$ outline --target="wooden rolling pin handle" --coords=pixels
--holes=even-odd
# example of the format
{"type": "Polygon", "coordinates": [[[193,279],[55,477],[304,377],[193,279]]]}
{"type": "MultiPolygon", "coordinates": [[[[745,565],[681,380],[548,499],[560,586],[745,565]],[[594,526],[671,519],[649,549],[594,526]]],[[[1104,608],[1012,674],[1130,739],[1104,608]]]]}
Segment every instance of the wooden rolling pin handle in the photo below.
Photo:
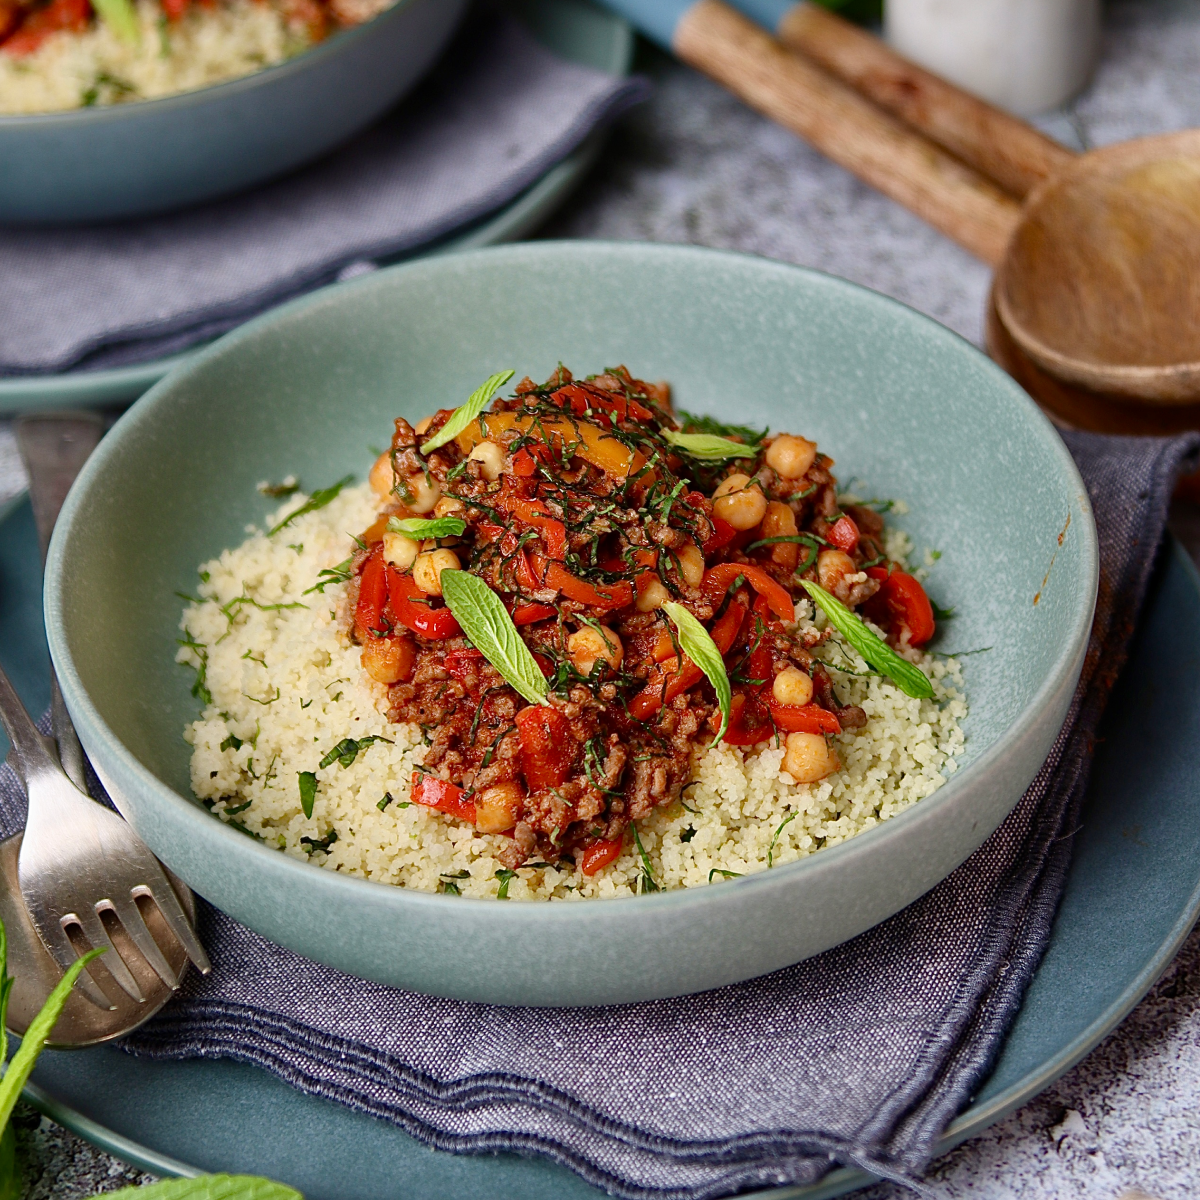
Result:
{"type": "Polygon", "coordinates": [[[919,130],[1021,199],[1035,186],[1066,167],[1075,155],[1030,125],[964,91],[898,55],[877,38],[810,0],[790,8],[778,25],[777,36],[789,48],[801,53],[879,105],[919,130]]]}
{"type": "Polygon", "coordinates": [[[673,48],[681,59],[715,79],[751,106],[780,123],[865,182],[894,199],[990,265],[998,264],[1021,212],[1017,203],[992,183],[819,68],[787,50],[760,27],[719,0],[700,0],[689,8],[674,30],[673,48]]]}

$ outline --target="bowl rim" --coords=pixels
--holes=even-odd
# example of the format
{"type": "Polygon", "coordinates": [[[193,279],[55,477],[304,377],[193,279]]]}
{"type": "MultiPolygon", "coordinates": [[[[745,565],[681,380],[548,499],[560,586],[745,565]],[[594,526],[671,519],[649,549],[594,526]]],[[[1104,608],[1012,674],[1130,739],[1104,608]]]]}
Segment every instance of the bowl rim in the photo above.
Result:
{"type": "Polygon", "coordinates": [[[261,875],[308,880],[311,886],[355,901],[393,904],[419,912],[430,906],[445,913],[450,905],[487,908],[491,919],[509,923],[572,921],[581,905],[570,903],[498,904],[493,898],[445,896],[322,869],[271,848],[214,818],[196,799],[183,796],[144,766],[105,722],[90,699],[71,657],[63,617],[64,546],[93,481],[120,454],[121,434],[153,418],[160,406],[171,404],[173,387],[273,324],[354,291],[388,287],[395,277],[468,269],[475,263],[552,259],[567,253],[599,260],[616,256],[629,260],[682,259],[735,263],[778,275],[806,277],[819,286],[870,297],[868,303],[881,304],[977,357],[1030,420],[1030,428],[1057,461],[1079,510],[1070,522],[1082,540],[1082,570],[1088,585],[1076,593],[1074,619],[1045,678],[1029,702],[988,750],[952,775],[937,791],[891,818],[836,845],[782,866],[723,881],[721,886],[678,888],[648,895],[594,898],[581,907],[594,914],[598,900],[611,912],[655,912],[720,903],[720,897],[790,886],[791,879],[839,870],[844,861],[871,853],[877,843],[895,838],[911,827],[937,822],[938,813],[1004,758],[1010,743],[1033,734],[1049,701],[1077,674],[1088,644],[1099,584],[1099,546],[1089,494],[1074,461],[1052,423],[1019,385],[965,338],[900,301],[831,274],[754,255],[687,245],[586,240],[518,243],[403,263],[304,295],[259,316],[229,332],[151,388],[119,420],[86,463],[64,504],[49,550],[44,573],[44,614],[51,657],[65,700],[85,742],[103,743],[120,763],[131,786],[173,811],[197,833],[224,840],[211,844],[233,857],[243,857],[261,875]]]}
{"type": "Polygon", "coordinates": [[[77,127],[100,123],[133,121],[142,116],[152,117],[176,108],[189,108],[224,99],[294,74],[303,73],[328,58],[340,54],[377,25],[414,6],[423,0],[394,0],[391,6],[359,25],[338,30],[333,35],[293,56],[249,74],[188,90],[125,103],[21,114],[0,114],[0,137],[7,131],[36,127],[44,129],[77,127]]]}

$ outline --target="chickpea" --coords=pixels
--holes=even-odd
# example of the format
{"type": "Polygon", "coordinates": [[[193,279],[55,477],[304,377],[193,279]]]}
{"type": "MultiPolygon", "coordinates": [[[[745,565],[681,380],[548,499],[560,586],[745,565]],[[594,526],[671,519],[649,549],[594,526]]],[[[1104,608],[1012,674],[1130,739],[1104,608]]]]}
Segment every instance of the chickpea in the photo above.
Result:
{"type": "Polygon", "coordinates": [[[505,454],[503,449],[498,443],[488,440],[483,440],[474,447],[467,458],[472,461],[476,461],[481,464],[484,477],[490,481],[498,479],[503,469],[505,454]]]}
{"type": "Polygon", "coordinates": [[[402,490],[400,498],[410,511],[419,515],[423,515],[433,510],[441,496],[440,484],[431,476],[427,476],[424,472],[418,472],[406,478],[407,494],[402,490]]]}
{"type": "MultiPolygon", "coordinates": [[[[768,504],[761,526],[761,537],[766,538],[792,536],[798,535],[798,528],[794,513],[788,505],[777,501],[773,501],[768,504]]],[[[773,562],[788,569],[795,569],[799,560],[799,544],[794,542],[779,542],[770,547],[771,558],[773,562]]]]}
{"type": "Polygon", "coordinates": [[[822,735],[794,732],[787,735],[781,770],[791,776],[798,784],[814,783],[839,770],[841,765],[836,753],[822,735]]]}
{"type": "Polygon", "coordinates": [[[515,826],[526,792],[519,783],[512,781],[497,784],[484,789],[475,796],[475,825],[480,833],[500,833],[511,829],[515,826]]]}
{"type": "Polygon", "coordinates": [[[843,551],[832,549],[825,549],[820,552],[817,559],[818,580],[822,588],[835,593],[847,575],[855,574],[857,569],[852,559],[843,551]]]}
{"type": "Polygon", "coordinates": [[[738,473],[728,477],[714,491],[713,513],[738,531],[751,530],[761,522],[767,510],[767,501],[760,488],[747,475],[738,473]]]}
{"type": "Polygon", "coordinates": [[[775,676],[772,691],[773,697],[778,703],[790,706],[806,706],[812,701],[814,690],[812,679],[808,674],[794,667],[788,667],[775,676]]]}
{"type": "Polygon", "coordinates": [[[424,435],[428,430],[432,423],[434,418],[430,415],[420,420],[414,428],[414,432],[418,435],[424,435]]]}
{"type": "Polygon", "coordinates": [[[765,461],[778,475],[785,479],[798,479],[804,476],[815,460],[817,448],[815,444],[804,438],[788,434],[782,434],[775,438],[767,449],[765,455],[765,461]]]}
{"type": "Polygon", "coordinates": [[[671,599],[671,594],[657,575],[653,575],[650,579],[640,586],[636,604],[637,610],[644,613],[654,611],[660,608],[671,599]]]}
{"type": "Polygon", "coordinates": [[[412,642],[406,637],[369,638],[362,648],[361,660],[363,669],[376,681],[386,684],[394,684],[402,681],[408,677],[414,665],[415,653],[412,642]]]}
{"type": "Polygon", "coordinates": [[[385,451],[374,463],[369,474],[369,482],[373,491],[380,497],[389,497],[395,482],[395,477],[392,466],[390,451],[385,451]]]}
{"type": "Polygon", "coordinates": [[[384,560],[402,570],[406,570],[414,564],[419,552],[419,542],[402,534],[391,532],[384,532],[382,539],[384,560]]]}
{"type": "Polygon", "coordinates": [[[413,564],[413,578],[418,587],[428,595],[442,595],[440,576],[442,571],[448,569],[460,569],[461,564],[456,552],[442,548],[418,554],[413,564]]]}
{"type": "Polygon", "coordinates": [[[689,541],[675,551],[680,573],[685,583],[692,587],[696,587],[702,582],[705,571],[705,561],[702,551],[695,543],[689,541]]]}
{"type": "Polygon", "coordinates": [[[590,676],[596,661],[603,659],[613,671],[619,668],[623,659],[623,646],[617,634],[610,629],[602,626],[598,629],[590,626],[584,626],[570,635],[567,646],[572,663],[582,676],[590,676]]]}
{"type": "Polygon", "coordinates": [[[437,518],[455,516],[464,512],[466,507],[462,501],[452,497],[442,496],[433,507],[433,516],[437,518]]]}

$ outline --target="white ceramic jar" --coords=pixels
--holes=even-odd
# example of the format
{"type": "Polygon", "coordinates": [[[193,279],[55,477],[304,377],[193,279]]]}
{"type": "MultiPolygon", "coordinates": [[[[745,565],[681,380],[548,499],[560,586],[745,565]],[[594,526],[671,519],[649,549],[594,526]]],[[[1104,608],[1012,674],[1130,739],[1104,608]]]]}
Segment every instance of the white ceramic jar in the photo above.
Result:
{"type": "Polygon", "coordinates": [[[888,42],[901,54],[987,100],[1025,117],[1058,107],[1084,86],[1094,65],[1099,40],[1100,0],[885,0],[885,31],[888,42]]]}

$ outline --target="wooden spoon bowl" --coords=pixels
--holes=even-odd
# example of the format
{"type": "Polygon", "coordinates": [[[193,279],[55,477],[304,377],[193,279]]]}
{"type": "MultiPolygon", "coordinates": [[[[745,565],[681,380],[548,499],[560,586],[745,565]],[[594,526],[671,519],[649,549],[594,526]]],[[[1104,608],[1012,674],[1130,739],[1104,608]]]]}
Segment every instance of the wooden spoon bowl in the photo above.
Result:
{"type": "Polygon", "coordinates": [[[1083,155],[1032,192],[995,275],[993,298],[996,315],[1017,346],[1040,369],[1065,384],[1114,397],[1158,405],[1190,406],[1200,402],[1200,161],[1200,131],[1192,130],[1114,145],[1083,155]]]}

